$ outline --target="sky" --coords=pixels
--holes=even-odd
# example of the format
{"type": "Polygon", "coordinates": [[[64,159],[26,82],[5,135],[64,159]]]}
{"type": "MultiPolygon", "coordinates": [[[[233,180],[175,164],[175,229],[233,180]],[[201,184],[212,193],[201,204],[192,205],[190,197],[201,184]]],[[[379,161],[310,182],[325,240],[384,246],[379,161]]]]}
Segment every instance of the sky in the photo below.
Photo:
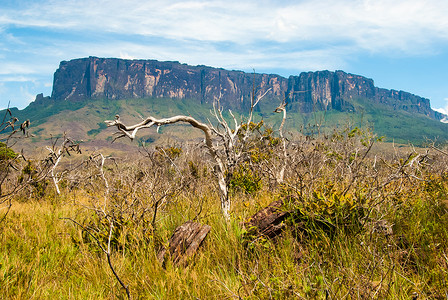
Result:
{"type": "Polygon", "coordinates": [[[193,65],[203,65],[250,72],[278,74],[287,77],[306,71],[339,70],[372,78],[378,87],[406,91],[430,99],[432,108],[448,114],[448,0],[236,0],[196,0],[192,1],[160,0],[0,0],[0,108],[15,107],[22,109],[35,99],[36,94],[51,95],[53,76],[61,61],[91,56],[133,59],[154,59],[164,61],[176,61],[193,65]]]}

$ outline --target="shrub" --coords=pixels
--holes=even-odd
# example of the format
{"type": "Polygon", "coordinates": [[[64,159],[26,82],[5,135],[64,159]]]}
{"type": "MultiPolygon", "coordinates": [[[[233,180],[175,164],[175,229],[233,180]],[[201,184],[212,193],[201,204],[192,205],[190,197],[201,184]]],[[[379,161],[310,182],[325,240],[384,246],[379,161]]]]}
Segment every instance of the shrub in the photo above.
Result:
{"type": "Polygon", "coordinates": [[[19,155],[16,153],[4,143],[2,142],[0,142],[0,162],[3,162],[8,161],[17,157],[19,155]]]}
{"type": "Polygon", "coordinates": [[[261,177],[252,170],[246,162],[245,164],[241,165],[237,170],[232,173],[230,177],[229,184],[230,190],[234,192],[241,191],[247,194],[252,194],[261,190],[262,186],[262,182],[261,177]]]}

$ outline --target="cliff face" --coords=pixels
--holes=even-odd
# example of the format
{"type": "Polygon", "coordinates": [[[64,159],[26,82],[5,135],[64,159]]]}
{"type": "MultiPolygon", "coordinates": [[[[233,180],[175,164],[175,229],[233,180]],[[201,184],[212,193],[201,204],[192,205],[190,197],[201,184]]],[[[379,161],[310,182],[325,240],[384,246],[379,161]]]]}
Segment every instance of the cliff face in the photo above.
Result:
{"type": "Polygon", "coordinates": [[[287,79],[276,75],[258,74],[249,74],[238,71],[230,71],[203,66],[190,66],[174,62],[161,62],[153,60],[126,60],[111,58],[106,59],[90,57],[61,63],[59,69],[55,72],[53,90],[51,98],[56,101],[77,101],[92,98],[123,99],[153,97],[163,97],[194,100],[203,103],[210,102],[221,97],[225,105],[232,107],[241,108],[249,99],[254,80],[257,87],[257,93],[263,93],[270,88],[269,97],[282,97],[287,87],[287,79]]]}
{"type": "Polygon", "coordinates": [[[375,88],[372,80],[361,76],[353,75],[340,71],[333,72],[325,71],[312,72],[302,73],[298,76],[292,76],[289,78],[288,91],[291,96],[291,101],[300,103],[302,111],[307,112],[311,112],[314,110],[324,110],[335,109],[341,111],[354,109],[349,100],[358,97],[362,97],[371,99],[375,99],[375,88]]]}
{"type": "Polygon", "coordinates": [[[290,103],[294,103],[303,112],[333,109],[343,111],[354,109],[351,100],[361,97],[379,103],[383,103],[396,109],[419,113],[438,120],[442,119],[443,115],[434,111],[430,107],[429,100],[403,91],[388,90],[375,87],[372,79],[339,71],[334,72],[324,71],[302,73],[298,76],[290,76],[288,79],[278,75],[244,73],[240,71],[231,71],[203,66],[191,66],[174,62],[161,62],[154,60],[129,60],[91,57],[61,62],[54,76],[53,91],[51,97],[51,101],[79,101],[87,99],[121,99],[155,97],[164,97],[193,100],[202,103],[210,102],[221,97],[221,103],[225,106],[237,109],[245,108],[249,105],[251,92],[254,86],[259,95],[270,89],[266,96],[269,100],[277,102],[287,96],[290,103]]]}
{"type": "Polygon", "coordinates": [[[378,103],[384,104],[390,106],[394,109],[423,114],[431,118],[438,120],[443,119],[444,115],[431,109],[429,99],[423,98],[404,91],[389,90],[381,88],[375,87],[373,80],[358,75],[348,74],[342,71],[331,72],[327,71],[312,72],[302,73],[298,76],[290,76],[288,86],[288,93],[291,93],[291,102],[299,102],[302,112],[311,112],[314,110],[326,110],[333,109],[341,111],[352,110],[351,99],[362,98],[378,103]]]}

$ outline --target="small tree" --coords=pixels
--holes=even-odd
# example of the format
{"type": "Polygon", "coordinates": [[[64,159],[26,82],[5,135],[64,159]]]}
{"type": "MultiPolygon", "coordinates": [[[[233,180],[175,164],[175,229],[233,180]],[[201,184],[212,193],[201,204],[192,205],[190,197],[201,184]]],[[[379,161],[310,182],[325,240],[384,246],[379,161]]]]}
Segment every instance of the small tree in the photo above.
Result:
{"type": "Polygon", "coordinates": [[[24,157],[11,149],[14,144],[13,140],[17,138],[28,137],[28,129],[30,125],[30,121],[28,120],[20,124],[18,118],[14,117],[9,107],[5,112],[0,124],[0,205],[6,204],[7,211],[6,212],[1,219],[0,222],[6,217],[11,207],[11,197],[17,193],[27,184],[23,182],[19,182],[12,176],[15,171],[19,171],[19,159],[24,157]],[[24,135],[17,135],[21,133],[24,135]]]}
{"type": "Polygon", "coordinates": [[[233,126],[223,117],[223,109],[220,104],[219,98],[214,101],[212,115],[217,123],[217,125],[213,125],[209,119],[207,124],[201,122],[190,116],[180,115],[169,118],[163,118],[159,119],[152,116],[148,117],[141,122],[134,125],[128,126],[121,122],[120,117],[117,115],[114,121],[109,120],[105,121],[108,127],[116,126],[118,131],[114,141],[119,138],[127,137],[133,140],[140,129],[153,127],[154,125],[158,127],[165,125],[181,122],[188,123],[192,126],[203,131],[205,138],[205,145],[215,164],[214,172],[217,178],[220,192],[221,209],[224,216],[228,219],[230,216],[230,209],[231,205],[229,195],[229,186],[231,177],[235,169],[244,161],[248,159],[251,142],[250,137],[257,131],[251,126],[252,122],[254,109],[259,102],[271,89],[257,95],[253,92],[251,98],[251,103],[247,120],[238,121],[229,108],[229,114],[233,122],[233,126]]]}
{"type": "Polygon", "coordinates": [[[56,169],[58,166],[62,158],[66,155],[71,156],[70,152],[81,153],[80,149],[79,144],[73,141],[64,134],[62,144],[58,147],[56,146],[58,138],[54,139],[54,141],[52,137],[52,147],[47,146],[46,149],[50,152],[45,161],[45,162],[49,164],[50,175],[55,186],[56,191],[58,195],[60,195],[59,182],[63,178],[64,174],[70,170],[65,169],[60,173],[56,173],[56,169]]]}

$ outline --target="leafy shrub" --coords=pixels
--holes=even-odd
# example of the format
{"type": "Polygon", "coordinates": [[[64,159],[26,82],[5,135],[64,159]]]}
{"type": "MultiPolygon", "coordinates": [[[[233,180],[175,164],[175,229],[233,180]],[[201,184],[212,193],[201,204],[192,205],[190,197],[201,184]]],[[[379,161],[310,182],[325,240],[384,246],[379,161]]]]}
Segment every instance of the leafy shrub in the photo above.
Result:
{"type": "Polygon", "coordinates": [[[166,157],[172,160],[173,160],[179,157],[182,153],[182,148],[174,146],[169,146],[171,147],[166,147],[164,148],[160,147],[156,147],[157,153],[160,157],[166,157]]]}
{"type": "Polygon", "coordinates": [[[241,165],[238,169],[231,174],[229,182],[229,187],[231,191],[241,191],[247,194],[252,194],[262,189],[262,182],[261,177],[252,170],[246,162],[245,164],[241,165]]]}
{"type": "MultiPolygon", "coordinates": [[[[99,215],[95,215],[89,219],[83,227],[82,236],[82,242],[92,246],[92,249],[101,250],[97,247],[99,243],[103,248],[107,249],[110,237],[110,245],[111,249],[116,250],[124,249],[123,248],[126,244],[126,238],[129,238],[129,236],[122,233],[126,225],[129,229],[130,221],[123,218],[123,216],[107,216],[110,218],[103,217],[99,215]]],[[[72,240],[77,244],[81,242],[76,239],[72,240]]]]}
{"type": "Polygon", "coordinates": [[[362,220],[367,214],[367,208],[360,197],[348,193],[344,194],[343,192],[336,189],[329,183],[326,190],[314,190],[311,196],[303,201],[299,202],[298,209],[303,218],[307,220],[307,227],[312,230],[318,228],[323,229],[332,235],[340,230],[353,233],[362,229],[362,220]]]}
{"type": "Polygon", "coordinates": [[[16,153],[4,143],[2,142],[0,142],[0,162],[3,162],[8,161],[17,157],[19,155],[16,153]]]}

